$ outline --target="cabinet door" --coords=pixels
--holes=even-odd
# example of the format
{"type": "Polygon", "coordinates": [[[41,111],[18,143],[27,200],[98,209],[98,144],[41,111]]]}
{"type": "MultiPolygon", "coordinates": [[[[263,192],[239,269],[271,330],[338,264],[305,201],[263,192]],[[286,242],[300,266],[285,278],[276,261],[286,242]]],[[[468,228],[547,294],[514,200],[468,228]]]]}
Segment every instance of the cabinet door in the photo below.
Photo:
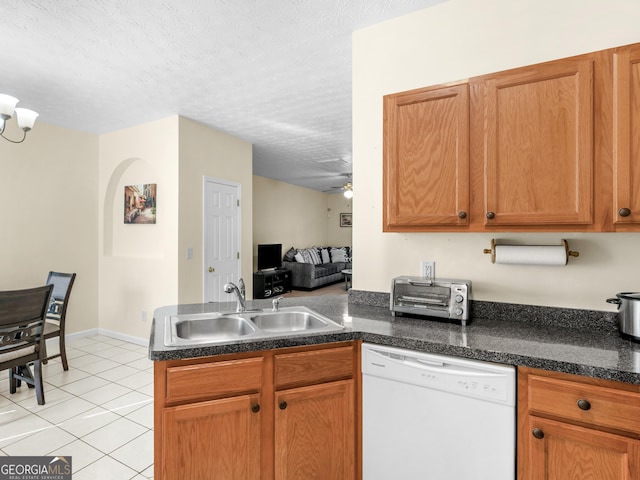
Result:
{"type": "Polygon", "coordinates": [[[458,86],[434,87],[386,96],[384,100],[384,213],[383,226],[385,231],[408,231],[430,226],[466,226],[469,220],[469,90],[466,83],[458,86]]]}
{"type": "Polygon", "coordinates": [[[611,480],[636,480],[640,478],[640,441],[563,423],[529,416],[529,448],[522,454],[528,454],[530,458],[530,471],[521,473],[519,478],[534,480],[582,480],[586,479],[611,480]],[[542,438],[533,437],[534,429],[542,438]]]}
{"type": "Polygon", "coordinates": [[[569,59],[500,73],[484,77],[484,111],[485,225],[569,225],[593,223],[593,120],[592,116],[593,94],[593,61],[589,59],[569,59]]]}
{"type": "Polygon", "coordinates": [[[616,225],[640,223],[640,73],[640,44],[635,46],[622,48],[614,54],[614,176],[614,207],[613,218],[616,225]]]}
{"type": "Polygon", "coordinates": [[[300,479],[311,480],[344,479],[355,478],[355,452],[356,434],[354,420],[354,380],[348,380],[276,392],[275,413],[275,480],[295,480],[300,479]]]}
{"type": "Polygon", "coordinates": [[[252,480],[260,478],[260,457],[261,414],[259,410],[259,395],[235,397],[174,407],[164,408],[162,412],[163,440],[162,444],[163,470],[161,478],[175,480],[205,480],[214,479],[252,480]]]}

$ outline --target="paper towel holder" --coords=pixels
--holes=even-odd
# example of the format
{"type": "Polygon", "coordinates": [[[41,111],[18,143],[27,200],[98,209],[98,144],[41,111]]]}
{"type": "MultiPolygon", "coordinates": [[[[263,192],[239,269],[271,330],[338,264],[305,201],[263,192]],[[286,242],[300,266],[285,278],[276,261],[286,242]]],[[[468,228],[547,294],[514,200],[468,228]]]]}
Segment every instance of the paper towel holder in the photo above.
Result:
{"type": "MultiPolygon", "coordinates": [[[[569,249],[568,242],[564,239],[562,239],[561,242],[565,249],[566,255],[566,259],[565,266],[568,262],[569,257],[579,257],[579,251],[570,251],[569,249]]],[[[495,265],[496,257],[496,240],[492,238],[491,243],[491,249],[484,249],[483,252],[485,254],[491,254],[491,260],[495,265]]]]}

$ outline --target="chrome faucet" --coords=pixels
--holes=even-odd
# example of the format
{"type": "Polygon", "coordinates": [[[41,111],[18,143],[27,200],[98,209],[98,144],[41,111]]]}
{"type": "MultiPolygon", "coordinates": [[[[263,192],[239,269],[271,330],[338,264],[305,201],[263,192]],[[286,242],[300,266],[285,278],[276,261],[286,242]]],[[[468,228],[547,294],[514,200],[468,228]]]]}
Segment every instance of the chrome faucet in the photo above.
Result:
{"type": "MultiPolygon", "coordinates": [[[[223,288],[225,293],[230,293],[235,292],[237,299],[236,313],[240,313],[245,312],[246,309],[245,298],[243,293],[234,283],[230,282],[225,284],[223,288]]],[[[244,282],[240,279],[241,284],[244,285],[244,282]]]]}
{"type": "Polygon", "coordinates": [[[279,310],[279,302],[285,297],[279,296],[281,297],[274,298],[272,301],[272,311],[274,312],[278,312],[279,310]]]}
{"type": "Polygon", "coordinates": [[[245,283],[242,277],[240,277],[238,281],[238,283],[239,291],[244,301],[245,299],[246,301],[246,290],[245,283]]]}

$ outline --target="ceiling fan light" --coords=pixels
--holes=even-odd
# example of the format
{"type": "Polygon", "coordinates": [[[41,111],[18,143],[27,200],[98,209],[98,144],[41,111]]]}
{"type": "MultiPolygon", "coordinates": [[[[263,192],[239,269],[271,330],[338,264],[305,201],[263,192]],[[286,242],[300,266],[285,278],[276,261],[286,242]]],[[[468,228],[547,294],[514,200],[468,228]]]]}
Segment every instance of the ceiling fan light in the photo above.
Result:
{"type": "Polygon", "coordinates": [[[32,129],[39,114],[33,110],[22,108],[15,108],[16,115],[16,119],[18,124],[20,128],[26,132],[32,129]]]}
{"type": "Polygon", "coordinates": [[[0,94],[0,118],[6,120],[12,117],[13,113],[14,115],[15,108],[19,100],[12,96],[4,94],[0,94]]]}
{"type": "Polygon", "coordinates": [[[347,199],[351,199],[353,196],[353,191],[354,190],[348,189],[344,191],[344,195],[347,199]]]}

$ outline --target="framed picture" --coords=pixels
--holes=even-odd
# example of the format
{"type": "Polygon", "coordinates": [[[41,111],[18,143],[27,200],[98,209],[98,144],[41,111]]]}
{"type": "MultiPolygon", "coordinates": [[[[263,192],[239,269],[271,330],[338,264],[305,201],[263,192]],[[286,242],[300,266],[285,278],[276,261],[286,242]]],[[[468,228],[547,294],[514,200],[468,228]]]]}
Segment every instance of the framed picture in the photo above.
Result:
{"type": "Polygon", "coordinates": [[[157,184],[141,184],[139,185],[124,186],[124,224],[156,224],[156,196],[157,184]]]}
{"type": "Polygon", "coordinates": [[[340,227],[352,227],[352,213],[340,213],[340,227]]]}

